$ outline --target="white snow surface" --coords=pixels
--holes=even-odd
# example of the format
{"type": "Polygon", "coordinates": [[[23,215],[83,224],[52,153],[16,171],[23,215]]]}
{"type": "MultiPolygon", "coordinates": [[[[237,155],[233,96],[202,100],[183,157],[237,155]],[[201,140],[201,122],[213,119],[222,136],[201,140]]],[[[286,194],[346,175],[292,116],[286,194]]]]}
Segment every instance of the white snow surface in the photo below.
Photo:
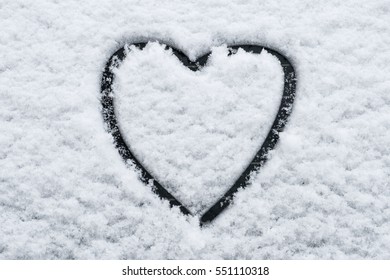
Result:
{"type": "Polygon", "coordinates": [[[120,129],[129,147],[145,167],[173,194],[193,213],[202,213],[220,198],[234,183],[251,161],[265,139],[276,116],[280,103],[283,90],[283,71],[278,59],[264,50],[259,56],[240,50],[230,58],[226,47],[215,48],[206,66],[196,73],[185,67],[172,52],[164,51],[164,47],[156,43],[148,44],[144,50],[135,49],[130,52],[115,74],[116,87],[114,95],[120,129]]]}
{"type": "MultiPolygon", "coordinates": [[[[180,0],[160,1],[62,1],[2,0],[0,4],[0,212],[0,259],[352,259],[390,259],[390,4],[389,0],[357,1],[348,0],[312,1],[307,0],[263,1],[180,0]],[[200,106],[188,104],[192,118],[204,110],[212,111],[222,101],[229,105],[229,100],[217,100],[219,92],[212,87],[224,88],[231,98],[245,97],[233,105],[256,104],[255,87],[279,71],[269,54],[260,59],[256,55],[224,58],[224,45],[248,43],[265,45],[284,53],[296,67],[298,81],[297,95],[291,117],[270,159],[247,188],[237,194],[233,204],[210,225],[200,228],[197,217],[183,216],[177,208],[171,208],[138,179],[136,170],[126,167],[114,146],[111,135],[105,130],[100,106],[100,81],[105,62],[123,44],[147,39],[157,39],[183,50],[192,60],[213,48],[216,59],[198,73],[190,73],[176,59],[151,47],[150,52],[168,64],[151,69],[152,64],[139,69],[131,82],[141,85],[137,91],[123,91],[123,106],[126,106],[127,94],[138,94],[133,103],[153,102],[140,92],[154,85],[159,98],[175,98],[179,93],[200,106]],[[266,64],[266,71],[259,68],[254,72],[265,74],[260,80],[252,80],[252,72],[240,68],[266,64]]],[[[134,130],[125,137],[138,137],[139,152],[158,176],[169,176],[171,170],[163,163],[161,169],[143,146],[156,140],[137,133],[144,128],[127,122],[126,107],[120,122],[124,129],[134,130]]],[[[233,176],[244,164],[243,159],[256,149],[246,143],[237,149],[245,149],[240,160],[230,159],[226,166],[236,169],[225,176],[233,176]]],[[[252,120],[240,119],[242,126],[234,126],[233,137],[252,135],[252,120]]],[[[175,179],[177,192],[195,177],[188,175],[175,179]]],[[[184,148],[188,143],[152,136],[168,145],[184,148]]],[[[221,124],[204,115],[203,127],[210,125],[224,128],[225,118],[221,118],[221,124]]],[[[186,120],[176,116],[174,130],[186,125],[186,120]]],[[[146,130],[152,130],[154,123],[139,117],[146,130]]],[[[200,199],[182,193],[183,199],[190,199],[196,208],[200,199]]],[[[134,59],[153,61],[145,53],[134,54],[134,59]]],[[[215,140],[206,143],[213,147],[224,137],[216,133],[215,140]]],[[[199,188],[212,194],[215,190],[200,183],[199,188]]],[[[197,160],[188,157],[188,164],[197,164],[197,160]]],[[[275,92],[280,85],[268,84],[275,92]]],[[[259,120],[266,117],[259,108],[259,120]]],[[[165,106],[175,106],[174,102],[166,102],[165,106]]],[[[160,112],[158,108],[144,116],[160,112]]],[[[174,155],[167,154],[162,163],[174,155]]],[[[181,174],[188,171],[176,167],[181,174]]]]}

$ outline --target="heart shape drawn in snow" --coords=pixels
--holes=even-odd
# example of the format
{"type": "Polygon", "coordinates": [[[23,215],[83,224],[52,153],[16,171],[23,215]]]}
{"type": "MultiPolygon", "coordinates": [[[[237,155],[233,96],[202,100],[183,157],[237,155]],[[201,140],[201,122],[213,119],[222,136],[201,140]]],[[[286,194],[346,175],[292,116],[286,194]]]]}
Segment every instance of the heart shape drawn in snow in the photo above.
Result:
{"type": "MultiPolygon", "coordinates": [[[[278,110],[269,131],[257,152],[248,165],[244,167],[241,175],[234,178],[235,182],[224,194],[220,199],[213,204],[200,218],[201,226],[205,223],[210,222],[220,214],[232,201],[236,192],[241,188],[245,188],[249,181],[252,173],[257,172],[264,165],[267,160],[269,151],[274,148],[279,138],[279,134],[285,126],[292,109],[292,105],[295,97],[296,83],[296,77],[294,69],[290,62],[282,55],[278,52],[269,48],[257,45],[233,45],[228,47],[228,56],[234,55],[240,51],[251,54],[261,54],[264,49],[267,53],[278,59],[283,69],[284,78],[283,87],[283,92],[278,110]]],[[[160,198],[168,200],[171,206],[178,206],[183,214],[192,214],[183,204],[155,179],[156,176],[152,176],[150,170],[144,166],[138,158],[140,155],[130,148],[117,119],[118,114],[114,107],[114,98],[117,88],[114,83],[117,78],[117,71],[130,53],[136,51],[141,51],[145,49],[149,42],[127,44],[115,52],[109,59],[105,67],[102,78],[101,87],[101,96],[102,112],[105,124],[108,131],[113,137],[115,146],[122,158],[127,163],[132,163],[139,171],[139,176],[141,181],[152,186],[152,189],[160,198]]],[[[168,50],[187,68],[197,73],[208,63],[211,52],[204,54],[194,61],[192,61],[182,52],[170,46],[164,45],[166,50],[168,50]]]]}

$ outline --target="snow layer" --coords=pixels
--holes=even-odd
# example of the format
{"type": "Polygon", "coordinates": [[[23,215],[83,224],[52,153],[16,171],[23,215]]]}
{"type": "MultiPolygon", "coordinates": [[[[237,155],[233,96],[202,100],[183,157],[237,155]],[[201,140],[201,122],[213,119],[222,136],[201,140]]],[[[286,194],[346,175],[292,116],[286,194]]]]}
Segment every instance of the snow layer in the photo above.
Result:
{"type": "Polygon", "coordinates": [[[223,258],[230,259],[295,259],[390,258],[390,116],[389,112],[390,98],[390,2],[386,0],[360,1],[345,0],[317,1],[222,1],[218,0],[196,1],[180,0],[158,1],[62,1],[2,0],[0,4],[0,102],[0,259],[70,258],[129,259],[223,258]],[[100,112],[99,89],[103,67],[110,55],[125,42],[137,41],[142,38],[159,39],[182,49],[192,58],[222,44],[243,43],[258,43],[278,49],[291,59],[298,73],[297,97],[291,118],[270,160],[245,191],[239,192],[233,204],[209,226],[200,229],[196,218],[182,216],[177,209],[170,209],[166,201],[161,201],[137,179],[136,172],[126,167],[112,144],[112,140],[104,128],[100,112]]]}
{"type": "Polygon", "coordinates": [[[165,51],[163,46],[149,43],[144,50],[135,49],[130,52],[116,74],[115,104],[120,128],[129,146],[142,163],[155,177],[161,183],[193,213],[203,212],[218,200],[230,188],[252,160],[254,156],[261,146],[273,122],[280,104],[283,88],[283,72],[279,60],[265,51],[258,55],[247,53],[241,49],[234,55],[228,58],[228,49],[224,47],[214,48],[206,67],[195,73],[184,66],[171,52],[165,51]]]}

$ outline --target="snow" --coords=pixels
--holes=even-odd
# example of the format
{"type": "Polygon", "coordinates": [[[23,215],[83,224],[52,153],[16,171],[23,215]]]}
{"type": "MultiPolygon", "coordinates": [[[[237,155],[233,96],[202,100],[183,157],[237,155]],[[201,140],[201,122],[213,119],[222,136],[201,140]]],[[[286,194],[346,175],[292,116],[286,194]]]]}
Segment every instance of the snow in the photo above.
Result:
{"type": "Polygon", "coordinates": [[[248,53],[241,49],[234,55],[228,58],[228,49],[224,47],[214,48],[206,67],[195,73],[181,64],[175,56],[156,43],[151,43],[143,50],[133,49],[116,72],[115,104],[120,128],[129,146],[142,163],[156,178],[162,184],[194,213],[204,212],[210,207],[227,191],[246,168],[260,148],[275,118],[281,99],[283,88],[283,71],[278,59],[265,51],[258,55],[248,53]]]}
{"type": "MultiPolygon", "coordinates": [[[[16,0],[0,2],[0,99],[2,106],[0,114],[0,259],[68,259],[194,259],[386,259],[390,258],[390,117],[389,113],[390,31],[390,2],[386,0],[360,1],[228,1],[213,0],[203,1],[47,1],[16,0]],[[100,81],[104,65],[111,54],[126,42],[135,42],[142,39],[156,39],[181,49],[192,59],[212,49],[216,59],[198,73],[190,72],[179,63],[156,46],[149,48],[164,64],[150,70],[155,61],[144,53],[134,54],[134,61],[143,62],[149,71],[123,78],[121,112],[121,125],[133,133],[126,134],[135,143],[157,176],[170,176],[172,169],[164,170],[153,163],[153,156],[143,146],[147,140],[154,145],[163,138],[146,138],[137,130],[145,129],[152,132],[154,124],[141,117],[140,112],[126,110],[127,94],[135,94],[134,103],[153,102],[139,93],[156,83],[153,91],[144,92],[157,98],[172,98],[181,94],[193,102],[180,103],[192,110],[191,117],[229,101],[217,96],[223,92],[212,90],[217,87],[232,98],[247,96],[234,105],[241,107],[251,103],[259,112],[258,121],[265,120],[274,108],[265,107],[266,113],[254,105],[263,106],[256,94],[276,97],[268,92],[250,94],[255,87],[269,82],[266,77],[278,77],[279,70],[268,53],[263,57],[243,54],[226,58],[224,44],[255,43],[271,47],[285,54],[295,66],[298,79],[297,95],[291,117],[271,158],[245,190],[238,193],[233,204],[209,226],[200,229],[197,217],[185,217],[162,201],[137,179],[136,171],[126,166],[113,146],[111,136],[105,131],[100,109],[100,81]],[[266,65],[252,73],[263,73],[261,78],[251,80],[252,71],[244,71],[255,65],[266,65]],[[143,127],[136,126],[125,119],[135,117],[143,122],[143,127]],[[124,85],[137,82],[139,90],[130,92],[124,85]],[[164,85],[175,87],[173,91],[162,90],[164,85]],[[154,82],[142,83],[149,77],[154,82]]],[[[186,193],[194,168],[176,170],[190,175],[165,181],[177,180],[170,187],[200,211],[209,202],[186,193]]],[[[244,125],[237,128],[236,140],[252,134],[255,127],[263,127],[262,122],[240,119],[244,125]]],[[[199,183],[197,188],[217,195],[229,181],[221,169],[221,185],[211,188],[199,183]]],[[[225,173],[232,178],[245,162],[231,159],[225,165],[233,170],[225,173]]],[[[175,143],[161,142],[166,145],[188,146],[191,134],[175,143]]],[[[250,144],[235,149],[245,149],[240,157],[248,156],[256,148],[250,144]]],[[[216,137],[214,141],[196,144],[215,146],[222,140],[216,137]]],[[[223,129],[232,116],[228,115],[220,120],[223,129]]],[[[202,114],[208,125],[220,125],[202,114]]],[[[278,84],[270,83],[266,87],[277,91],[278,84]]],[[[177,157],[169,153],[161,162],[177,157]]],[[[177,127],[188,125],[189,121],[176,123],[177,127]]],[[[154,108],[148,115],[156,114],[161,108],[154,108]]]]}

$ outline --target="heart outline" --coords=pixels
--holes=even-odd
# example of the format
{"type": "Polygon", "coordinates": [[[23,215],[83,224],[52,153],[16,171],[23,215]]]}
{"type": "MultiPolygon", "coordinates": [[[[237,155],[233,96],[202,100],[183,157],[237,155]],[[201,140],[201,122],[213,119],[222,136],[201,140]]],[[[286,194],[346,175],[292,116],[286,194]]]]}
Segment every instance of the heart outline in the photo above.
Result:
{"type": "MultiPolygon", "coordinates": [[[[234,54],[236,50],[241,49],[249,53],[259,54],[264,50],[278,58],[283,69],[284,75],[284,87],[280,105],[278,111],[271,127],[261,147],[247,167],[234,183],[217,202],[215,202],[200,218],[200,225],[210,222],[216,218],[232,201],[236,192],[240,189],[244,189],[248,183],[252,173],[258,173],[260,169],[267,161],[269,152],[274,149],[279,139],[279,133],[282,132],[287,122],[292,110],[292,106],[295,98],[296,84],[296,76],[294,68],[287,58],[278,52],[267,47],[256,45],[243,44],[241,45],[233,45],[227,46],[229,50],[229,56],[234,54]]],[[[138,160],[132,152],[122,136],[115,113],[114,106],[114,91],[112,86],[115,78],[113,69],[119,67],[121,62],[125,59],[127,54],[131,51],[129,47],[133,46],[141,50],[151,41],[126,44],[111,55],[105,66],[102,77],[101,84],[101,100],[103,120],[106,125],[106,129],[113,137],[115,146],[124,161],[133,163],[139,172],[139,178],[143,183],[152,185],[152,190],[162,199],[168,200],[171,207],[177,206],[184,215],[191,215],[190,211],[158,182],[138,160]]],[[[206,65],[211,52],[208,52],[198,57],[195,61],[191,61],[184,53],[175,48],[157,41],[159,43],[166,46],[182,63],[186,67],[193,71],[197,71],[206,65]]]]}

